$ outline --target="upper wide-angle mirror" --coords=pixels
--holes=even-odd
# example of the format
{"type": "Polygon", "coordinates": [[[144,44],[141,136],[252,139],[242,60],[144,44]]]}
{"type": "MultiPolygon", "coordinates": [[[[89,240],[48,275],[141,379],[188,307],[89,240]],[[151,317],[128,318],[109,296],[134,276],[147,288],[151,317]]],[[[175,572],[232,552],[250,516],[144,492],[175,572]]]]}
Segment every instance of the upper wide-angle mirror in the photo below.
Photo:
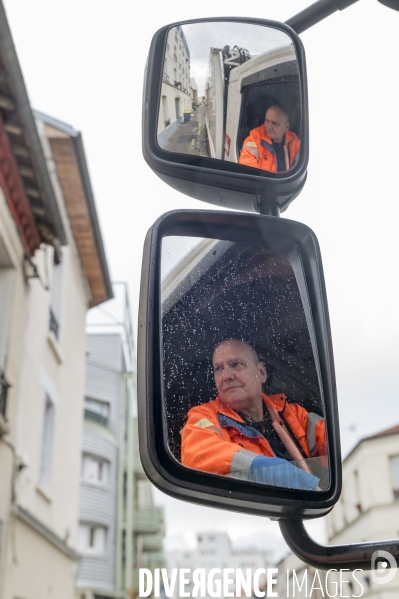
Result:
{"type": "Polygon", "coordinates": [[[169,28],[164,56],[157,139],[159,146],[165,151],[220,159],[275,173],[289,171],[299,160],[302,115],[298,63],[292,38],[283,30],[249,23],[210,21],[179,25],[169,28]]]}
{"type": "Polygon", "coordinates": [[[258,213],[274,215],[285,210],[301,191],[306,181],[309,152],[309,134],[306,65],[303,45],[298,35],[287,24],[262,19],[222,17],[168,24],[155,33],[150,48],[144,82],[143,107],[143,156],[150,167],[167,184],[187,195],[215,205],[258,213]]]}
{"type": "Polygon", "coordinates": [[[333,363],[324,285],[317,240],[307,226],[280,219],[238,214],[182,211],[165,215],[149,230],[144,251],[139,330],[139,388],[140,448],[143,464],[150,479],[164,491],[178,497],[211,505],[221,505],[242,511],[289,517],[314,517],[329,510],[338,497],[340,486],[340,461],[333,363]]]}

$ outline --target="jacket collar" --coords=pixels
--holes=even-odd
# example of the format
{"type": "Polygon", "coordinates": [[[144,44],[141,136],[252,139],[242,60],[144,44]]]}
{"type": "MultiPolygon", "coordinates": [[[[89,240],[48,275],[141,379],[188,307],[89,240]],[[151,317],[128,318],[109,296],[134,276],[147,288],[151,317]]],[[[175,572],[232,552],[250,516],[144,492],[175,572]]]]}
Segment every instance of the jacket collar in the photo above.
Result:
{"type": "MultiPolygon", "coordinates": [[[[286,398],[285,394],[276,394],[268,396],[262,392],[262,399],[265,404],[270,407],[280,412],[284,410],[286,398]]],[[[222,414],[239,422],[244,423],[243,419],[240,417],[238,413],[228,406],[223,403],[217,395],[216,399],[217,405],[217,411],[222,414]]]]}
{"type": "MultiPolygon", "coordinates": [[[[260,126],[261,132],[261,138],[271,145],[272,145],[272,141],[270,137],[267,134],[264,127],[264,123],[260,126]]],[[[293,139],[295,135],[291,130],[289,130],[285,132],[286,142],[287,143],[289,144],[293,139]]]]}

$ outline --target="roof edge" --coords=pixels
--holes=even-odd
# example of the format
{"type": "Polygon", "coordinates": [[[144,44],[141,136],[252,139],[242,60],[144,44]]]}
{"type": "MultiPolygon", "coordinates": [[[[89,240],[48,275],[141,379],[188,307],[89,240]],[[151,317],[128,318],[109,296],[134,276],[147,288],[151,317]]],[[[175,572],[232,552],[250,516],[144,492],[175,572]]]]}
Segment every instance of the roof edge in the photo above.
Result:
{"type": "Polygon", "coordinates": [[[26,88],[22,72],[15,48],[3,3],[0,1],[0,30],[1,46],[4,51],[3,57],[4,63],[12,76],[12,80],[9,82],[14,91],[15,97],[17,101],[17,109],[30,143],[31,150],[31,160],[37,172],[38,181],[41,185],[44,196],[44,200],[56,234],[62,245],[66,245],[66,236],[56,198],[53,190],[40,140],[26,88]]]}
{"type": "Polygon", "coordinates": [[[82,133],[78,132],[78,135],[72,138],[78,160],[78,164],[81,177],[87,200],[90,218],[93,229],[97,251],[99,256],[102,271],[104,279],[104,283],[109,300],[114,297],[110,275],[107,261],[99,222],[92,188],[83,143],[82,133]]]}
{"type": "Polygon", "coordinates": [[[92,188],[81,132],[74,129],[71,125],[34,109],[33,113],[37,118],[41,120],[46,124],[65,133],[71,138],[77,159],[79,171],[86,198],[91,223],[95,240],[96,247],[100,262],[104,281],[104,285],[109,299],[114,297],[105,251],[92,188]]]}
{"type": "Polygon", "coordinates": [[[399,430],[395,430],[395,428],[390,429],[386,429],[378,433],[366,436],[360,439],[350,451],[343,460],[344,464],[349,458],[357,449],[361,444],[367,441],[375,440],[395,435],[399,435],[399,430]]]}

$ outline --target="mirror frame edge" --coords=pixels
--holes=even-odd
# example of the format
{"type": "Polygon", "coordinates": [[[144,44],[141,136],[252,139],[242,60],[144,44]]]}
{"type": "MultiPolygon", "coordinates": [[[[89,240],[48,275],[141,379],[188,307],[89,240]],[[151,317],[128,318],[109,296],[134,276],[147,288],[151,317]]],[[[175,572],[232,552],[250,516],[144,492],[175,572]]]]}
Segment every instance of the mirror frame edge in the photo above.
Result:
{"type": "Polygon", "coordinates": [[[168,24],[154,33],[149,52],[144,81],[142,124],[142,143],[143,155],[147,163],[156,174],[169,185],[187,195],[206,202],[231,208],[259,212],[260,198],[267,198],[279,204],[280,211],[284,211],[293,200],[300,194],[306,181],[309,155],[309,130],[306,62],[304,47],[297,33],[285,23],[270,20],[251,18],[217,17],[206,19],[196,19],[168,24]],[[163,61],[169,28],[195,23],[206,23],[212,21],[243,23],[275,28],[286,33],[292,40],[297,54],[302,110],[301,157],[289,175],[265,172],[254,174],[255,169],[245,166],[214,159],[197,157],[162,150],[157,143],[157,134],[162,78],[163,61]],[[241,195],[234,204],[228,202],[231,191],[241,195]],[[201,176],[201,183],[197,182],[199,172],[201,176]],[[240,172],[236,172],[236,166],[240,166],[240,172]]]}
{"type": "MultiPolygon", "coordinates": [[[[142,424],[139,428],[139,438],[140,454],[144,469],[149,479],[162,491],[176,498],[204,505],[277,518],[299,519],[320,517],[329,512],[338,500],[342,483],[338,416],[331,339],[320,253],[315,235],[306,225],[285,219],[255,215],[213,211],[179,210],[164,214],[156,221],[147,234],[144,246],[138,332],[138,409],[139,419],[142,424]],[[165,440],[162,432],[162,444],[156,432],[163,430],[162,415],[154,409],[158,399],[159,406],[162,382],[161,363],[160,314],[156,312],[159,307],[159,273],[157,269],[157,256],[164,229],[172,222],[182,224],[197,222],[213,221],[216,226],[228,221],[264,219],[275,227],[288,230],[301,229],[314,246],[316,262],[312,267],[318,274],[317,281],[322,292],[320,297],[322,309],[320,313],[321,324],[314,323],[316,330],[322,328],[323,352],[319,352],[319,359],[328,361],[322,368],[329,381],[329,399],[325,401],[325,412],[329,419],[328,435],[331,481],[330,489],[317,499],[302,498],[308,493],[269,488],[261,489],[251,487],[251,500],[247,500],[249,493],[216,489],[211,483],[216,479],[207,473],[186,468],[171,458],[170,453],[164,449],[165,440]]],[[[306,282],[310,276],[303,266],[306,282]]],[[[313,299],[309,297],[313,312],[313,299]]],[[[320,330],[316,336],[319,342],[320,330]]]]}

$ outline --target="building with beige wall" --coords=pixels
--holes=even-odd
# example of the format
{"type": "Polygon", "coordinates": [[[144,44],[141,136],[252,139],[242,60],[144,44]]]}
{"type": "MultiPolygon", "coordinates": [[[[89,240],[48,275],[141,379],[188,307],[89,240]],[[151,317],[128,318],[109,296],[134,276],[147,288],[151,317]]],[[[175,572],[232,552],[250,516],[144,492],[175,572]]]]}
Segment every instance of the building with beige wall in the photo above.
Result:
{"type": "MultiPolygon", "coordinates": [[[[327,544],[337,545],[399,538],[399,424],[393,427],[361,439],[343,461],[343,487],[340,499],[325,519],[327,530],[327,544]]],[[[395,599],[399,593],[399,575],[397,571],[392,580],[382,584],[377,582],[370,571],[359,571],[355,573],[345,571],[341,573],[318,570],[305,564],[290,552],[286,557],[276,565],[279,571],[278,586],[279,596],[304,598],[310,596],[314,599],[330,596],[352,597],[359,596],[365,599],[395,599]]]]}
{"type": "MultiPolygon", "coordinates": [[[[362,438],[343,461],[343,488],[340,499],[332,511],[327,517],[327,536],[330,544],[336,544],[384,540],[385,539],[399,538],[399,425],[362,438]]],[[[368,599],[393,599],[399,596],[399,574],[397,573],[393,580],[384,584],[379,584],[374,581],[369,572],[364,573],[365,588],[364,597],[368,599]]]]}
{"type": "Polygon", "coordinates": [[[87,310],[111,297],[112,291],[87,168],[81,135],[69,126],[39,113],[32,112],[3,6],[0,2],[0,239],[0,480],[0,598],[5,599],[41,599],[45,597],[73,599],[77,564],[78,494],[80,471],[80,442],[84,389],[85,345],[85,321],[87,310]]]}

